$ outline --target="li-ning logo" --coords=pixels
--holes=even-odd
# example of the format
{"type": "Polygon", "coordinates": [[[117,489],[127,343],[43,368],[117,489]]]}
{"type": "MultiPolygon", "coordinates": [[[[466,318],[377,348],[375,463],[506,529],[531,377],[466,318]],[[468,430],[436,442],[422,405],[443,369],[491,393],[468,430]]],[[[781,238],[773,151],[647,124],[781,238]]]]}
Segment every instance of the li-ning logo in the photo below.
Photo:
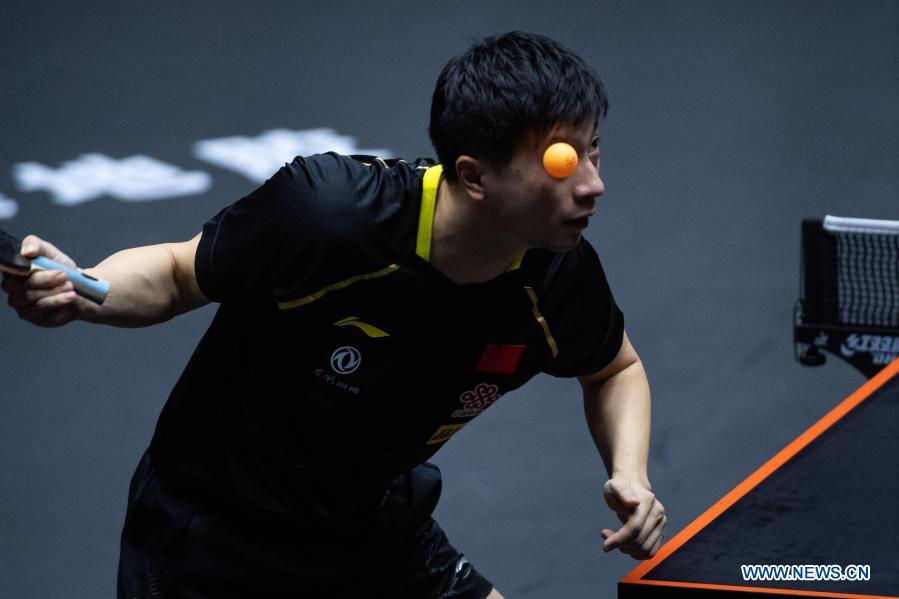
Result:
{"type": "Polygon", "coordinates": [[[485,410],[502,396],[499,392],[499,388],[495,385],[480,383],[473,390],[464,392],[459,398],[463,403],[463,408],[453,412],[451,417],[458,418],[464,418],[477,416],[485,410]]]}
{"type": "Polygon", "coordinates": [[[357,370],[360,366],[362,357],[358,350],[349,346],[343,346],[334,351],[331,357],[331,366],[334,371],[339,374],[349,374],[357,370]]]}
{"type": "Polygon", "coordinates": [[[388,337],[389,333],[379,328],[367,323],[360,321],[356,316],[350,316],[334,323],[335,326],[354,326],[360,329],[368,336],[374,338],[388,337]]]}

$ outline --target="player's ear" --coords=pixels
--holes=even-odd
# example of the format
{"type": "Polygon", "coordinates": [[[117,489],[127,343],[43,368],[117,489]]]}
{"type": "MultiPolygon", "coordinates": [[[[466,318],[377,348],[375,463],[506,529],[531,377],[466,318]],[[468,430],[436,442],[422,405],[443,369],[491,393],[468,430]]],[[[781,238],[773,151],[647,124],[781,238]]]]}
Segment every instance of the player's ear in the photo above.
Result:
{"type": "Polygon", "coordinates": [[[455,165],[459,186],[473,199],[481,202],[484,198],[484,186],[483,177],[485,173],[485,165],[477,159],[466,155],[460,155],[456,160],[455,165]]]}

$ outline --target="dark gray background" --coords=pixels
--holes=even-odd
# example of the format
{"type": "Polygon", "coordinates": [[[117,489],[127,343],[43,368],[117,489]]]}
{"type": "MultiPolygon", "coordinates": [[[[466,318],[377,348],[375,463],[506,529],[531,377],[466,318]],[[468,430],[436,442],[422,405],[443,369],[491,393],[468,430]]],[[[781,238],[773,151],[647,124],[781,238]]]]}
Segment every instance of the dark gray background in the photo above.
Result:
{"type": "MultiPolygon", "coordinates": [[[[609,89],[612,110],[603,128],[603,174],[608,190],[587,233],[600,255],[652,384],[654,404],[650,474],[656,493],[669,511],[669,538],[862,383],[862,376],[836,359],[815,370],[793,362],[790,313],[798,292],[799,221],[810,215],[899,219],[899,5],[895,2],[706,1],[682,2],[302,3],[298,2],[4,3],[0,9],[0,192],[19,201],[19,215],[0,224],[18,234],[40,233],[88,267],[122,247],[189,239],[213,213],[255,187],[246,178],[192,158],[191,145],[199,139],[326,126],[358,138],[361,147],[386,147],[405,157],[432,155],[425,129],[433,83],[444,62],[475,38],[512,29],[542,32],[564,42],[595,66],[609,89]],[[213,188],[201,196],[132,204],[105,197],[70,209],[53,204],[46,193],[18,191],[11,166],[32,160],[55,166],[92,150],[119,158],[139,153],[213,175],[213,188]]],[[[0,311],[0,382],[0,596],[19,598],[112,596],[128,479],[153,430],[158,412],[214,311],[208,307],[154,328],[127,330],[76,323],[53,331],[25,324],[10,309],[0,311]]],[[[609,597],[634,560],[601,551],[600,529],[618,523],[602,501],[603,468],[584,424],[577,382],[540,377],[491,408],[435,456],[445,475],[445,494],[436,514],[453,541],[508,598],[609,597]]]]}

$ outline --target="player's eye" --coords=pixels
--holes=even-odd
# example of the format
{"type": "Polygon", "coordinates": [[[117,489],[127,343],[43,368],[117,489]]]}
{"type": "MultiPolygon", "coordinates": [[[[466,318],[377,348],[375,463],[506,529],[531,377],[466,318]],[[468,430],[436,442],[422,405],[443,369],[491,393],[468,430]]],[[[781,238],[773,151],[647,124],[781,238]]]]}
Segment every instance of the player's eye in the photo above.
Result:
{"type": "Polygon", "coordinates": [[[599,146],[600,138],[596,137],[592,139],[589,155],[590,157],[595,163],[598,159],[600,154],[600,150],[599,146]]]}

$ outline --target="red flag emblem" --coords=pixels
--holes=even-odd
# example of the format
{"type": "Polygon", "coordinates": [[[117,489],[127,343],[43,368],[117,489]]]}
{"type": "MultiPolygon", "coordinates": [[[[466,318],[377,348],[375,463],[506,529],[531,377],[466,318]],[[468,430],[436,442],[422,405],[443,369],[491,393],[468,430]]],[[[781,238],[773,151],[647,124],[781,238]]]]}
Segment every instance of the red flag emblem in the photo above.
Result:
{"type": "Polygon", "coordinates": [[[514,374],[518,363],[526,346],[524,345],[512,345],[488,343],[484,351],[476,368],[477,371],[503,374],[514,374]]]}

